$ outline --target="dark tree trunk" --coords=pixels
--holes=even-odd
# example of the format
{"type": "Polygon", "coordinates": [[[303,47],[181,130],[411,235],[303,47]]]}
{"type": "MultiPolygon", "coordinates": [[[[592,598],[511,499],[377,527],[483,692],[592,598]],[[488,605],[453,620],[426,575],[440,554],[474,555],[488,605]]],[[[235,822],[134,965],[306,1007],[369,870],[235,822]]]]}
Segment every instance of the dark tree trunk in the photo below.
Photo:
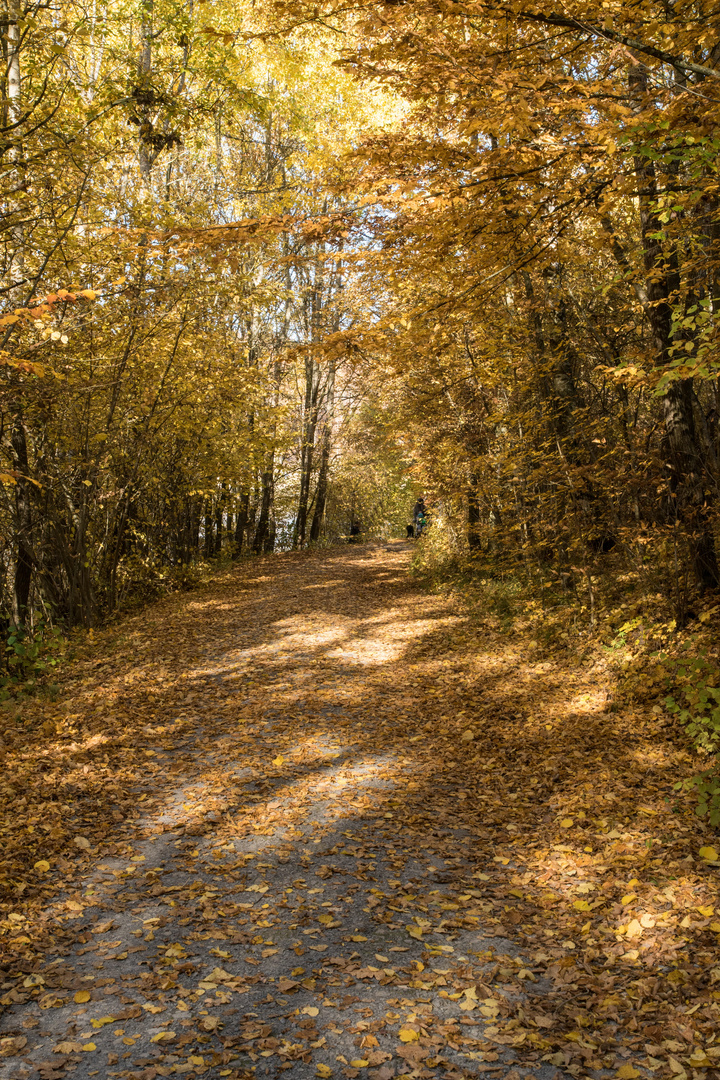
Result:
{"type": "Polygon", "coordinates": [[[314,363],[310,357],[306,362],[306,387],[304,407],[304,420],[302,432],[300,487],[294,534],[294,547],[301,547],[305,546],[310,497],[310,489],[314,460],[315,441],[317,422],[317,397],[318,389],[314,363]]]}
{"type": "Polygon", "coordinates": [[[24,625],[28,616],[28,608],[33,567],[32,544],[32,511],[30,490],[27,439],[22,417],[18,415],[14,422],[11,439],[15,462],[15,468],[19,475],[15,487],[15,513],[16,557],[14,579],[13,606],[13,616],[17,625],[24,625]]]}
{"type": "Polygon", "coordinates": [[[213,527],[213,518],[211,502],[208,500],[206,504],[204,519],[204,558],[209,559],[212,557],[214,548],[213,527]]]}
{"type": "Polygon", "coordinates": [[[201,525],[202,521],[201,514],[201,504],[199,499],[192,497],[190,507],[190,525],[191,547],[193,558],[197,558],[201,552],[201,525]]]}
{"type": "Polygon", "coordinates": [[[477,478],[473,476],[468,491],[468,544],[471,551],[480,549],[481,545],[481,540],[479,528],[481,518],[480,505],[477,489],[477,478]]]}
{"type": "Polygon", "coordinates": [[[224,511],[225,495],[224,490],[218,500],[215,510],[215,535],[213,549],[214,555],[218,556],[222,553],[222,548],[224,525],[224,511]]]}
{"type": "Polygon", "coordinates": [[[274,506],[274,452],[270,452],[262,476],[262,490],[260,508],[253,546],[254,554],[268,553],[274,549],[275,537],[274,506]]]}
{"type": "Polygon", "coordinates": [[[325,416],[321,441],[322,449],[315,498],[314,512],[312,518],[309,537],[311,542],[315,542],[319,540],[324,519],[327,500],[329,477],[329,468],[332,440],[332,430],[334,411],[335,368],[333,363],[329,370],[326,391],[325,416]]]}
{"type": "Polygon", "coordinates": [[[312,518],[309,536],[310,542],[315,542],[319,540],[324,517],[328,490],[328,481],[330,450],[330,439],[329,434],[323,440],[322,451],[315,498],[314,512],[312,518]]]}
{"type": "Polygon", "coordinates": [[[235,533],[235,545],[233,554],[233,558],[237,559],[241,557],[246,530],[248,529],[249,517],[249,506],[250,494],[249,489],[242,494],[236,520],[235,533]]]}

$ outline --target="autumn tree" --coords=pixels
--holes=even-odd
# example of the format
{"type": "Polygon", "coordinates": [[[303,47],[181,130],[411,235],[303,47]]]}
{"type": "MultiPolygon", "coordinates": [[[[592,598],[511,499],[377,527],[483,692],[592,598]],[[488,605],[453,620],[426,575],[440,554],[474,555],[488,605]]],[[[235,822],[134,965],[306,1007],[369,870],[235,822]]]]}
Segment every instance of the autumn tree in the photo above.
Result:
{"type": "MultiPolygon", "coordinates": [[[[426,476],[444,498],[463,496],[474,542],[501,526],[525,555],[567,567],[619,543],[635,562],[638,536],[650,529],[659,567],[669,544],[691,565],[702,587],[719,583],[715,546],[717,469],[715,324],[717,249],[716,169],[717,35],[703,5],[611,5],[595,12],[583,4],[542,12],[517,4],[476,3],[374,5],[356,12],[359,33],[345,51],[344,62],[367,85],[381,84],[405,100],[410,113],[401,128],[365,142],[355,155],[356,183],[378,210],[360,216],[357,237],[372,227],[379,251],[368,263],[367,289],[382,297],[383,320],[368,323],[363,341],[406,386],[405,424],[413,423],[426,476]]],[[[277,8],[288,20],[315,17],[298,4],[277,8]]],[[[348,19],[348,9],[326,5],[318,17],[348,19]]]]}

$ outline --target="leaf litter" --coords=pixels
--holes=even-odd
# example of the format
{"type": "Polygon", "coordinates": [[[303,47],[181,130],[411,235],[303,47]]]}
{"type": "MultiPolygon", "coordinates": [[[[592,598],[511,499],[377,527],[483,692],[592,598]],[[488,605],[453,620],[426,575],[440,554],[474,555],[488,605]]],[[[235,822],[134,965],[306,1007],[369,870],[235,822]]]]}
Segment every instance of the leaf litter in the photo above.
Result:
{"type": "Polygon", "coordinates": [[[60,700],[25,704],[21,723],[8,711],[2,793],[0,1078],[222,1076],[415,1078],[598,1076],[694,1078],[713,1075],[720,1065],[717,840],[701,823],[667,801],[683,752],[654,712],[608,711],[609,677],[602,664],[545,658],[474,620],[451,598],[425,595],[406,573],[406,547],[398,544],[253,561],[189,596],[176,596],[93,637],[62,684],[60,700]]]}

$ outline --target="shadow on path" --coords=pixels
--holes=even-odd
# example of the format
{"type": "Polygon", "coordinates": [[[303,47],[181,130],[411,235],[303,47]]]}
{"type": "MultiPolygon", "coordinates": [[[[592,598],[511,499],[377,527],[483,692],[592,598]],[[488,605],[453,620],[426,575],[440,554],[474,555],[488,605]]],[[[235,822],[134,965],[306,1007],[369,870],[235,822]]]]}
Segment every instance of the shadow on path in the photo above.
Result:
{"type": "MultiPolygon", "coordinates": [[[[582,966],[573,939],[554,954],[553,929],[546,938],[547,882],[572,897],[603,827],[581,812],[560,852],[576,880],[561,885],[557,857],[540,848],[540,829],[566,809],[566,787],[591,790],[604,770],[637,772],[638,745],[606,754],[615,719],[602,711],[602,695],[578,691],[543,669],[544,700],[556,717],[550,725],[538,721],[537,683],[520,673],[527,660],[492,638],[468,660],[454,645],[467,620],[447,599],[425,596],[406,574],[407,554],[402,545],[284,556],[243,567],[202,592],[171,599],[99,640],[99,650],[113,642],[114,656],[73,676],[63,736],[42,755],[19,754],[13,784],[19,793],[40,782],[56,796],[43,804],[57,847],[75,832],[79,863],[62,853],[52,861],[66,876],[66,892],[45,894],[44,912],[23,924],[4,922],[11,948],[0,1033],[0,1078],[205,1076],[214,1077],[459,1077],[527,1072],[546,1080],[560,1067],[604,1076],[617,1042],[601,1024],[593,1039],[574,1036],[575,1018],[559,1008],[583,978],[587,1003],[606,994],[590,945],[582,966]],[[42,934],[46,957],[22,961],[23,936],[30,957],[33,933],[42,934]]],[[[641,786],[622,811],[636,813],[645,793],[641,786]]],[[[627,851],[641,839],[627,834],[627,851]]]]}

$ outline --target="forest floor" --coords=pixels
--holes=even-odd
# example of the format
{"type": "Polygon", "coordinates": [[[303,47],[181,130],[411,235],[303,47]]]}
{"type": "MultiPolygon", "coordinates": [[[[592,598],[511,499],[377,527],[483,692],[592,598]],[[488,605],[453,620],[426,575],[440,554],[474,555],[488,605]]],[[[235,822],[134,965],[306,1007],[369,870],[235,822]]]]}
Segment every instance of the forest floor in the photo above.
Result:
{"type": "Polygon", "coordinates": [[[174,596],[93,636],[60,680],[57,697],[6,708],[1,851],[0,1079],[170,1076],[326,1078],[460,1077],[703,1077],[720,1067],[717,867],[706,861],[712,838],[686,806],[673,806],[672,784],[682,773],[682,747],[665,718],[650,709],[614,708],[612,677],[602,658],[543,653],[535,642],[502,633],[451,598],[427,594],[408,573],[410,546],[398,543],[272,557],[241,565],[193,593],[174,596]]]}

